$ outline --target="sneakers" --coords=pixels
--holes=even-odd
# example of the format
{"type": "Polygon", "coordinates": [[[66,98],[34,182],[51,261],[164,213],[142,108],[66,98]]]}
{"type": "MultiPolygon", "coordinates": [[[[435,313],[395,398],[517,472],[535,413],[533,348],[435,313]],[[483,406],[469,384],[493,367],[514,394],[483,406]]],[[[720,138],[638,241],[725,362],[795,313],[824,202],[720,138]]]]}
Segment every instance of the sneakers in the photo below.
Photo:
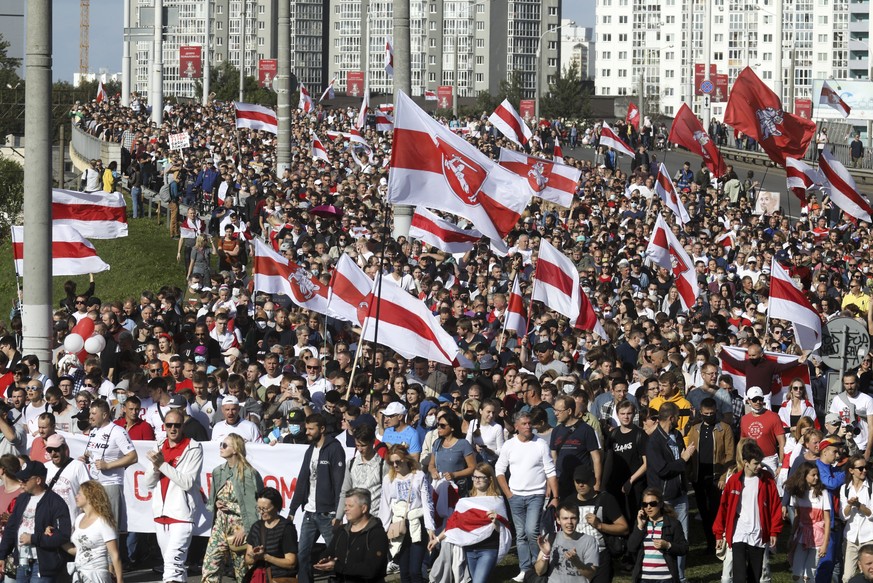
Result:
{"type": "Polygon", "coordinates": [[[522,571],[520,571],[520,573],[513,578],[511,579],[516,583],[522,583],[524,580],[526,572],[522,571]]]}
{"type": "Polygon", "coordinates": [[[386,572],[387,576],[388,575],[400,572],[399,571],[399,565],[393,561],[389,561],[386,572]]]}

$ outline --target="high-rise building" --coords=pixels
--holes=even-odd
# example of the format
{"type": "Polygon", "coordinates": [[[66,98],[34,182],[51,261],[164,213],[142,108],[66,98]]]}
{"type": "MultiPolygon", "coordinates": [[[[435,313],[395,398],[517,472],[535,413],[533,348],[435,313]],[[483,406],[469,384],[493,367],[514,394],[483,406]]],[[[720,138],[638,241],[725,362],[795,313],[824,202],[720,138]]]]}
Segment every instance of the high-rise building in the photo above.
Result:
{"type": "MultiPolygon", "coordinates": [[[[560,61],[559,31],[551,32],[559,26],[561,0],[411,0],[411,81],[413,95],[421,95],[425,89],[434,90],[441,85],[453,85],[457,79],[459,97],[473,97],[484,91],[495,94],[499,91],[500,82],[509,79],[514,71],[518,71],[527,97],[533,97],[537,73],[543,93],[559,71],[560,61]],[[540,61],[536,61],[537,45],[541,40],[540,61]]],[[[393,2],[389,0],[328,0],[330,16],[328,43],[328,77],[337,77],[337,90],[345,91],[348,72],[367,71],[371,92],[393,93],[393,80],[387,77],[384,69],[386,41],[393,31],[393,2]]]]}
{"type": "Polygon", "coordinates": [[[560,69],[562,73],[573,66],[577,67],[580,78],[585,80],[594,78],[594,70],[596,61],[594,28],[576,25],[568,19],[562,19],[561,24],[560,39],[561,47],[560,51],[561,57],[560,69]]]}
{"type": "MultiPolygon", "coordinates": [[[[792,111],[795,99],[816,99],[812,94],[813,79],[869,78],[870,2],[854,0],[757,0],[596,0],[596,49],[595,90],[597,95],[639,96],[642,88],[644,114],[659,113],[673,116],[684,101],[699,113],[704,97],[696,95],[694,67],[710,62],[718,74],[726,74],[730,85],[744,67],[751,67],[770,88],[780,93],[784,105],[792,111]]],[[[727,96],[724,101],[712,100],[712,116],[722,120],[727,96]]]]}
{"type": "Polygon", "coordinates": [[[7,50],[7,56],[11,58],[20,59],[21,63],[16,72],[20,77],[24,77],[25,35],[25,0],[3,0],[0,18],[0,33],[5,41],[9,43],[7,50]]]}

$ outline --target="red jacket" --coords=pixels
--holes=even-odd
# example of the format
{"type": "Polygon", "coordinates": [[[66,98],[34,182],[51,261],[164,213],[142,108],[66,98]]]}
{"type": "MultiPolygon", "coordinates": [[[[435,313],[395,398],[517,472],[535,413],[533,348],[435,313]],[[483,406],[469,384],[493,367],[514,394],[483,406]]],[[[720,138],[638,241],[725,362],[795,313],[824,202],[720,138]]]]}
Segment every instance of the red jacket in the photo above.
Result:
{"type": "MultiPolygon", "coordinates": [[[[782,529],[782,508],[774,477],[767,469],[762,467],[759,472],[758,509],[762,542],[768,545],[770,537],[778,537],[782,529]]],[[[734,474],[728,479],[722,494],[718,512],[713,525],[713,533],[718,541],[724,537],[730,547],[732,543],[735,527],[741,508],[742,492],[745,477],[742,471],[734,474]]]]}

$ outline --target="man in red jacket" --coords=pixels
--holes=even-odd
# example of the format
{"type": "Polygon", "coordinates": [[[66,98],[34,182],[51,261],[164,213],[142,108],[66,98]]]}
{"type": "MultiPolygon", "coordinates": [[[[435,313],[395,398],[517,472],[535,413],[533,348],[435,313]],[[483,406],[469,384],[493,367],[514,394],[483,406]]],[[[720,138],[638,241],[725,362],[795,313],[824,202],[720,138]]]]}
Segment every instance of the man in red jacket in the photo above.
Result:
{"type": "Polygon", "coordinates": [[[723,491],[717,516],[713,527],[717,548],[722,549],[726,542],[732,550],[733,564],[733,583],[757,582],[761,580],[765,549],[775,547],[777,538],[782,528],[781,505],[774,477],[762,464],[763,453],[755,442],[747,442],[742,448],[743,471],[733,474],[728,480],[723,491]]]}

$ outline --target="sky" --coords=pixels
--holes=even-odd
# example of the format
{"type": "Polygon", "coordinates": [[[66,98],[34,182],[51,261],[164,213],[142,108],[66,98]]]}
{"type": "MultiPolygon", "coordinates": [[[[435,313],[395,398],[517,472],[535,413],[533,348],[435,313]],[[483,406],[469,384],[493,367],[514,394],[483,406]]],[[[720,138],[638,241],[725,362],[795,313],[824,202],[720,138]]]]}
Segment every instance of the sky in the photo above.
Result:
{"type": "MultiPolygon", "coordinates": [[[[118,0],[90,0],[90,18],[91,16],[89,62],[91,71],[96,72],[105,69],[112,73],[121,72],[122,36],[122,21],[123,17],[122,2],[118,0]]],[[[74,72],[79,70],[79,28],[80,16],[78,0],[56,0],[53,4],[53,79],[72,82],[74,72]]],[[[575,20],[580,26],[594,26],[594,0],[563,0],[563,17],[575,20]]]]}

